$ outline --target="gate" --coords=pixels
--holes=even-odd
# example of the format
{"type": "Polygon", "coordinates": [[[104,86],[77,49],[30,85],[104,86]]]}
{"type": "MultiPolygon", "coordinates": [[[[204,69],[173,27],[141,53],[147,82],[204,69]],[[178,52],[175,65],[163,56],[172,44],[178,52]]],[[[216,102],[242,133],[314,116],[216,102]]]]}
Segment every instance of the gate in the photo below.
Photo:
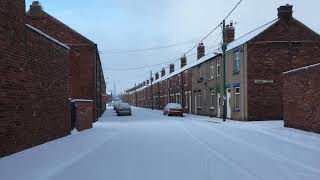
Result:
{"type": "Polygon", "coordinates": [[[71,112],[71,131],[75,128],[76,118],[76,110],[75,101],[71,101],[70,104],[71,108],[70,106],[71,112]]]}

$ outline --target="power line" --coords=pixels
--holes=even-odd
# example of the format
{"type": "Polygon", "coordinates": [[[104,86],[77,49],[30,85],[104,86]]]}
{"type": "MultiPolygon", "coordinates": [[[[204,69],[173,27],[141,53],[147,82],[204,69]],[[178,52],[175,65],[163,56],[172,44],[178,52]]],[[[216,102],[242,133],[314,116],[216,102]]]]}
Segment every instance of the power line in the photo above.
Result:
{"type": "Polygon", "coordinates": [[[157,50],[166,49],[183,45],[192,43],[196,41],[197,41],[197,39],[200,39],[198,38],[196,39],[195,39],[190,40],[177,43],[166,45],[154,47],[145,48],[137,49],[121,50],[108,50],[104,51],[107,52],[104,54],[126,54],[130,53],[145,52],[157,50]]]}

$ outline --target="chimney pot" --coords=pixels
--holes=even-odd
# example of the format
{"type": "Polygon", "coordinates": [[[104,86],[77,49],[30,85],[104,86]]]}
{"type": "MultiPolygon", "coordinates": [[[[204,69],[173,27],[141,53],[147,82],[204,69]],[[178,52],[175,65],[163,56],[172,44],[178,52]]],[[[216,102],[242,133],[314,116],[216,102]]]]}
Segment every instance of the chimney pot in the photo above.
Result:
{"type": "Polygon", "coordinates": [[[224,34],[224,42],[228,44],[229,43],[233,41],[234,41],[235,33],[235,29],[233,25],[233,23],[231,20],[230,24],[226,25],[225,31],[224,34]]]}
{"type": "Polygon", "coordinates": [[[33,1],[31,6],[30,4],[30,11],[29,9],[30,15],[36,16],[39,15],[42,11],[43,9],[40,2],[38,1],[34,1],[33,1]]]}
{"type": "Polygon", "coordinates": [[[159,78],[159,73],[157,73],[159,72],[155,73],[155,80],[158,80],[159,78]]]}
{"type": "Polygon", "coordinates": [[[293,7],[292,5],[287,4],[284,6],[280,6],[278,9],[278,18],[282,20],[288,20],[292,19],[293,7]]]}
{"type": "Polygon", "coordinates": [[[164,77],[165,75],[165,68],[162,68],[161,73],[161,77],[164,77]]]}
{"type": "Polygon", "coordinates": [[[181,64],[181,68],[187,65],[187,59],[185,55],[181,57],[180,60],[181,64]]]}
{"type": "Polygon", "coordinates": [[[173,73],[175,71],[174,66],[174,64],[170,64],[170,73],[173,73]]]}
{"type": "Polygon", "coordinates": [[[197,60],[201,59],[204,55],[205,57],[205,47],[203,43],[202,42],[198,45],[197,50],[197,60]]]}

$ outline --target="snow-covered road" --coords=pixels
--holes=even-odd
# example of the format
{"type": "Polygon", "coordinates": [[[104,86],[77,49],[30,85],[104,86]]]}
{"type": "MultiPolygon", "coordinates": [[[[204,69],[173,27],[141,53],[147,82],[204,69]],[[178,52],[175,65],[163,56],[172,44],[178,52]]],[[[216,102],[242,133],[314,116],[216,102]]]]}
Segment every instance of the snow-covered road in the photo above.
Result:
{"type": "Polygon", "coordinates": [[[135,108],[131,117],[116,117],[112,110],[108,110],[99,122],[95,124],[93,129],[71,135],[25,151],[0,159],[0,180],[48,180],[165,180],[270,180],[318,180],[320,176],[320,135],[282,127],[282,121],[264,122],[245,122],[229,121],[221,123],[219,119],[198,116],[174,117],[166,117],[159,111],[135,108]]]}

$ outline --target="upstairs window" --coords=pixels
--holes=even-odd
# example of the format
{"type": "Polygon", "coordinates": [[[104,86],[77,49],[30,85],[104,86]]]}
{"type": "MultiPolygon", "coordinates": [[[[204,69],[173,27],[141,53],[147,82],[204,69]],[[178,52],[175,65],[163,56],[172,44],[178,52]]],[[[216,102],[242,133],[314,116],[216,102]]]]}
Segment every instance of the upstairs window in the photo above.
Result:
{"type": "Polygon", "coordinates": [[[234,74],[238,74],[240,71],[240,51],[236,51],[234,54],[233,68],[233,72],[234,74]]]}
{"type": "Polygon", "coordinates": [[[213,79],[214,77],[214,62],[211,62],[210,65],[210,78],[213,79]]]}

